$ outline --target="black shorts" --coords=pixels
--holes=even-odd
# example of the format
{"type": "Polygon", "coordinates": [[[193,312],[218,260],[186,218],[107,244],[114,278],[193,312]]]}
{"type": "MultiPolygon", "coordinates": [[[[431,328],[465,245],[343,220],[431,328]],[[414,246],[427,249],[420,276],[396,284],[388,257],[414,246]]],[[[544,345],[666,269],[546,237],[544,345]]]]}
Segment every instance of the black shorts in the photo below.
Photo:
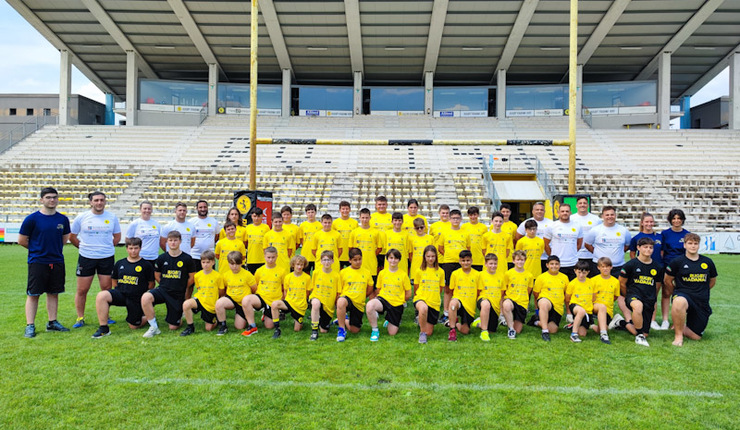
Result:
{"type": "Polygon", "coordinates": [[[154,297],[154,305],[165,303],[166,305],[167,313],[165,319],[166,322],[171,325],[179,325],[181,321],[183,311],[182,308],[184,300],[178,299],[172,296],[164,290],[158,287],[147,292],[154,297]]]}
{"type": "Polygon", "coordinates": [[[137,326],[141,325],[144,314],[141,305],[141,296],[137,297],[132,297],[125,294],[117,289],[111,289],[109,292],[112,299],[110,303],[111,306],[125,306],[127,310],[127,314],[126,321],[131,325],[137,326]]]}
{"type": "Polygon", "coordinates": [[[642,302],[643,306],[643,310],[642,314],[643,320],[643,325],[642,329],[643,333],[648,334],[650,330],[650,325],[654,311],[655,307],[655,302],[649,302],[644,300],[640,297],[634,294],[628,294],[625,298],[625,302],[628,308],[632,310],[631,305],[632,301],[638,300],[642,302]]]}
{"type": "MultiPolygon", "coordinates": [[[[585,328],[587,329],[592,325],[594,321],[592,315],[587,313],[586,314],[581,322],[580,326],[585,328]]],[[[575,306],[579,306],[581,305],[574,304],[570,304],[569,307],[570,312],[574,315],[575,315],[574,308],[575,310],[575,306]]]]}
{"type": "Polygon", "coordinates": [[[349,324],[354,327],[360,328],[362,327],[363,315],[364,313],[357,308],[351,300],[351,299],[345,296],[342,296],[348,303],[346,311],[349,318],[349,324]]]}
{"type": "Polygon", "coordinates": [[[103,276],[112,276],[115,261],[114,260],[114,256],[107,257],[99,259],[90,259],[79,255],[76,273],[77,277],[86,277],[93,276],[96,274],[103,276]]]}
{"type": "Polygon", "coordinates": [[[712,310],[708,303],[702,300],[698,300],[687,293],[680,292],[673,294],[672,299],[679,297],[683,297],[688,303],[688,307],[686,317],[686,326],[697,335],[702,336],[708,323],[709,318],[712,313],[712,310]]]}
{"type": "Polygon", "coordinates": [[[376,298],[380,301],[383,307],[382,311],[379,313],[385,313],[385,318],[388,323],[393,325],[399,328],[402,316],[404,310],[404,306],[402,305],[395,307],[391,306],[384,298],[376,298]]]}
{"type": "Polygon", "coordinates": [[[325,312],[324,307],[322,303],[320,303],[319,308],[319,327],[324,330],[328,331],[331,324],[332,318],[325,312]]]}
{"type": "MultiPolygon", "coordinates": [[[[562,319],[562,315],[556,311],[554,306],[550,300],[546,298],[541,298],[537,301],[539,302],[541,300],[546,300],[550,303],[551,307],[548,313],[547,319],[547,323],[552,322],[556,324],[556,326],[559,326],[562,319]]],[[[542,316],[540,314],[539,318],[541,322],[542,320],[542,316]]]]}
{"type": "Polygon", "coordinates": [[[475,271],[481,272],[483,268],[483,265],[471,265],[472,269],[477,270],[475,271]]]}
{"type": "Polygon", "coordinates": [[[508,300],[512,302],[513,306],[513,310],[512,312],[513,316],[513,320],[518,321],[522,323],[526,323],[526,316],[528,312],[528,310],[517,303],[510,299],[505,299],[505,301],[508,300]]]}
{"type": "Polygon", "coordinates": [[[380,254],[376,256],[377,260],[377,264],[378,270],[382,270],[384,268],[385,258],[386,258],[385,254],[380,254]]]}
{"type": "Polygon", "coordinates": [[[306,267],[304,270],[304,272],[310,275],[312,275],[312,273],[315,267],[315,261],[312,261],[308,262],[306,267]]]}
{"type": "Polygon", "coordinates": [[[509,270],[513,268],[514,268],[514,263],[512,262],[507,262],[507,270],[509,270]]]}
{"type": "MultiPolygon", "coordinates": [[[[242,304],[237,302],[227,294],[226,297],[233,303],[235,312],[236,314],[237,315],[246,320],[246,319],[242,305],[242,304]]],[[[271,319],[271,313],[269,316],[270,316],[271,319]]]]}
{"type": "MultiPolygon", "coordinates": [[[[569,281],[571,281],[576,278],[575,267],[576,266],[563,267],[561,266],[559,272],[560,270],[560,273],[564,274],[568,277],[569,281]]],[[[589,269],[589,273],[590,275],[590,271],[589,269]]]]}
{"type": "MultiPolygon", "coordinates": [[[[257,310],[262,310],[264,318],[272,320],[272,312],[271,314],[272,309],[264,300],[260,295],[256,294],[255,293],[256,297],[260,300],[260,308],[257,310]]],[[[241,317],[244,317],[244,314],[242,313],[241,317]]],[[[241,308],[241,305],[238,306],[241,308]]],[[[233,303],[233,298],[232,301],[233,303]]]]}
{"type": "Polygon", "coordinates": [[[217,318],[215,314],[205,310],[200,301],[196,298],[197,307],[194,311],[194,313],[200,313],[201,318],[205,323],[212,324],[216,324],[217,318]]]}
{"type": "Polygon", "coordinates": [[[340,261],[340,270],[350,266],[351,265],[349,261],[340,261]]]}
{"type": "Polygon", "coordinates": [[[459,324],[464,325],[470,326],[475,319],[475,317],[474,316],[469,314],[462,304],[461,306],[457,311],[457,321],[459,324]]]}
{"type": "Polygon", "coordinates": [[[544,273],[548,271],[548,269],[546,265],[546,260],[541,260],[541,273],[544,273]]]}
{"type": "Polygon", "coordinates": [[[65,292],[65,267],[63,262],[54,264],[34,263],[28,263],[28,270],[27,295],[32,296],[39,296],[45,293],[50,294],[57,294],[65,292]]]}
{"type": "Polygon", "coordinates": [[[461,267],[459,263],[443,263],[439,265],[443,270],[445,274],[445,284],[448,288],[450,284],[451,275],[453,272],[461,267]]]}
{"type": "Polygon", "coordinates": [[[193,262],[195,266],[195,271],[197,272],[202,270],[202,268],[201,259],[192,259],[193,262]]]}
{"type": "Polygon", "coordinates": [[[300,324],[302,324],[304,319],[304,315],[301,314],[296,311],[286,300],[282,300],[282,301],[286,307],[287,307],[290,314],[293,318],[294,320],[300,324]]]}
{"type": "MultiPolygon", "coordinates": [[[[598,325],[598,315],[597,313],[593,313],[592,316],[593,323],[594,325],[598,325]]],[[[607,326],[611,323],[612,319],[612,315],[611,317],[607,312],[606,317],[606,322],[607,326]]]]}
{"type": "MultiPolygon", "coordinates": [[[[489,315],[488,326],[486,327],[481,326],[480,328],[487,331],[492,332],[496,332],[497,328],[499,324],[498,320],[499,316],[493,309],[493,307],[491,304],[491,310],[489,315]]],[[[477,302],[477,308],[481,310],[481,304],[483,300],[487,300],[490,305],[490,300],[486,299],[480,299],[477,302]]]]}
{"type": "MultiPolygon", "coordinates": [[[[615,277],[615,278],[619,279],[620,274],[623,266],[618,266],[620,267],[613,267],[611,270],[611,276],[615,277]]],[[[599,274],[598,267],[596,270],[597,274],[599,274]]],[[[595,268],[597,266],[595,262],[594,264],[595,268]]]]}
{"type": "MultiPolygon", "coordinates": [[[[428,303],[427,305],[428,309],[427,314],[427,323],[432,325],[436,325],[439,321],[439,311],[438,309],[434,309],[428,306],[428,303]]],[[[414,307],[415,309],[418,302],[422,302],[426,304],[426,302],[422,300],[418,300],[414,302],[414,307]]]]}
{"type": "MultiPolygon", "coordinates": [[[[588,261],[588,262],[590,266],[590,271],[588,277],[591,278],[600,274],[597,263],[595,262],[591,259],[579,259],[579,263],[581,261],[588,261]]],[[[617,273],[617,279],[619,275],[617,273]]]]}
{"type": "Polygon", "coordinates": [[[264,263],[248,263],[247,266],[247,270],[254,275],[258,269],[264,265],[264,263]]]}

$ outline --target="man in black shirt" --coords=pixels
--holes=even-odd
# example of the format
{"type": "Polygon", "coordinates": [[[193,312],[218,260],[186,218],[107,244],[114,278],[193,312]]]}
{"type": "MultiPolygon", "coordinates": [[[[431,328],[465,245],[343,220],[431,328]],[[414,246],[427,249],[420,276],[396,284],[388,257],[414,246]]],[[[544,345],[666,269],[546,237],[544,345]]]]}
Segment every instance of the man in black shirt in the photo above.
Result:
{"type": "Polygon", "coordinates": [[[698,254],[700,243],[700,236],[689,232],[684,238],[685,255],[673,259],[667,267],[664,280],[667,291],[673,295],[672,316],[675,334],[673,345],[678,346],[683,346],[684,336],[694,340],[700,340],[706,327],[712,310],[709,304],[710,291],[716,283],[717,271],[712,260],[698,254]]]}
{"type": "Polygon", "coordinates": [[[110,334],[108,323],[110,306],[125,306],[127,310],[127,321],[131,329],[138,329],[146,322],[143,318],[144,314],[141,305],[141,296],[154,286],[154,271],[152,265],[140,257],[142,241],[139,237],[126,238],[126,246],[128,257],[117,261],[114,266],[112,278],[113,289],[99,292],[96,298],[96,308],[100,325],[98,330],[91,336],[96,339],[110,334]]]}
{"type": "Polygon", "coordinates": [[[635,336],[635,341],[638,345],[649,346],[646,337],[649,333],[650,328],[649,324],[652,318],[657,297],[657,291],[663,278],[663,270],[660,264],[651,258],[655,241],[645,236],[637,242],[638,258],[630,260],[622,266],[619,278],[621,293],[625,300],[625,305],[631,312],[631,322],[627,311],[624,315],[628,321],[626,328],[635,336]]]}

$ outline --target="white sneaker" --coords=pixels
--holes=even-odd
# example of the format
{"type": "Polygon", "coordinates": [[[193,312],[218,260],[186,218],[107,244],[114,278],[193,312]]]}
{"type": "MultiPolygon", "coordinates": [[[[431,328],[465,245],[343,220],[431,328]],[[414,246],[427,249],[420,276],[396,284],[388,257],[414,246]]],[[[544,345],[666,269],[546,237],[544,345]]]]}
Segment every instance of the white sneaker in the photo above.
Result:
{"type": "Polygon", "coordinates": [[[146,338],[151,338],[157,335],[161,334],[161,331],[157,328],[150,326],[148,330],[144,333],[143,337],[146,338]]]}
{"type": "Polygon", "coordinates": [[[660,330],[667,330],[670,328],[670,324],[668,320],[666,319],[667,320],[663,320],[661,325],[660,330]]]}
{"type": "Polygon", "coordinates": [[[649,347],[649,344],[644,336],[645,335],[640,334],[635,337],[635,343],[639,345],[649,347]]]}
{"type": "Polygon", "coordinates": [[[656,330],[662,330],[661,325],[657,323],[658,322],[653,320],[650,325],[651,329],[656,330]]]}
{"type": "Polygon", "coordinates": [[[516,331],[513,329],[509,329],[507,334],[509,339],[516,339],[516,331]]]}
{"type": "Polygon", "coordinates": [[[566,317],[566,319],[567,323],[572,324],[573,322],[573,316],[572,314],[568,314],[566,317]]]}
{"type": "Polygon", "coordinates": [[[506,320],[504,316],[502,315],[500,316],[499,317],[499,325],[502,326],[506,326],[506,320]]]}
{"type": "Polygon", "coordinates": [[[608,326],[608,329],[611,330],[615,329],[619,324],[621,321],[625,321],[621,314],[616,314],[611,321],[608,326]]]}

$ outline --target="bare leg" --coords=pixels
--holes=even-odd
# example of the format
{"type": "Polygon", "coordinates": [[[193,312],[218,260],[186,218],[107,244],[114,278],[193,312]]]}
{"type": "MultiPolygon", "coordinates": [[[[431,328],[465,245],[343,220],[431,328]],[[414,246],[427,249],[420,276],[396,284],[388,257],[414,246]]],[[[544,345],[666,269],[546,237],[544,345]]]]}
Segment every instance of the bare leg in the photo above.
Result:
{"type": "Polygon", "coordinates": [[[688,303],[686,299],[679,296],[674,299],[671,312],[674,326],[674,332],[675,334],[674,341],[671,343],[675,346],[683,346],[684,332],[686,328],[686,317],[688,309],[688,303]]]}
{"type": "Polygon", "coordinates": [[[367,303],[366,308],[366,315],[370,324],[372,329],[378,329],[377,319],[378,319],[377,313],[381,312],[383,308],[382,303],[377,299],[372,299],[367,303]]]}
{"type": "Polygon", "coordinates": [[[75,295],[75,305],[78,318],[83,318],[85,309],[86,301],[86,296],[91,286],[93,280],[93,276],[88,276],[86,277],[77,277],[77,287],[75,295]]]}
{"type": "Polygon", "coordinates": [[[48,320],[53,321],[57,319],[58,303],[58,294],[47,294],[47,306],[48,320]]]}
{"type": "Polygon", "coordinates": [[[337,323],[339,327],[346,330],[346,312],[348,304],[348,300],[344,297],[340,297],[338,300],[336,305],[337,323]]]}
{"type": "MultiPolygon", "coordinates": [[[[141,302],[143,311],[147,320],[147,321],[151,321],[155,319],[154,304],[154,298],[152,294],[147,292],[142,295],[141,302]]],[[[107,318],[106,321],[107,323],[107,318]]]]}
{"type": "MultiPolygon", "coordinates": [[[[27,298],[25,306],[25,311],[27,324],[35,324],[35,319],[37,312],[39,300],[39,296],[31,296],[27,295],[27,298]]],[[[49,299],[47,295],[47,304],[49,299]]],[[[51,316],[48,317],[51,319],[51,316]]]]}
{"type": "Polygon", "coordinates": [[[100,291],[96,296],[96,310],[100,327],[108,324],[110,303],[112,302],[112,298],[109,291],[100,291]]]}
{"type": "Polygon", "coordinates": [[[480,315],[480,327],[482,331],[488,331],[488,326],[491,308],[491,303],[487,300],[482,300],[480,306],[481,304],[480,315]]]}

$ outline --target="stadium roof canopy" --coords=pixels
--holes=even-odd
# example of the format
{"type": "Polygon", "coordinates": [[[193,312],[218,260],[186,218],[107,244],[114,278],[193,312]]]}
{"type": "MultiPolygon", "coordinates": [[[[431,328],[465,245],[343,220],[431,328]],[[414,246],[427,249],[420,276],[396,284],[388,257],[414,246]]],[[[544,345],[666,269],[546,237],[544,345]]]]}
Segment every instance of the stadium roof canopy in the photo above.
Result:
{"type": "MultiPolygon", "coordinates": [[[[400,1],[354,0],[315,1],[305,0],[259,0],[259,82],[282,82],[282,69],[290,69],[295,84],[352,84],[354,71],[361,71],[365,85],[422,85],[425,71],[434,72],[435,85],[488,85],[496,82],[496,70],[505,69],[508,84],[542,84],[567,82],[569,43],[569,0],[492,1],[488,0],[406,0],[400,1]]],[[[208,64],[218,64],[222,82],[249,82],[250,1],[140,0],[6,0],[59,50],[69,50],[75,66],[102,90],[124,100],[126,80],[126,50],[136,53],[143,78],[208,81],[208,64]]],[[[578,63],[583,65],[583,82],[656,79],[659,55],[671,51],[671,99],[693,94],[725,67],[731,54],[740,51],[740,0],[583,0],[579,1],[578,63]]]]}

